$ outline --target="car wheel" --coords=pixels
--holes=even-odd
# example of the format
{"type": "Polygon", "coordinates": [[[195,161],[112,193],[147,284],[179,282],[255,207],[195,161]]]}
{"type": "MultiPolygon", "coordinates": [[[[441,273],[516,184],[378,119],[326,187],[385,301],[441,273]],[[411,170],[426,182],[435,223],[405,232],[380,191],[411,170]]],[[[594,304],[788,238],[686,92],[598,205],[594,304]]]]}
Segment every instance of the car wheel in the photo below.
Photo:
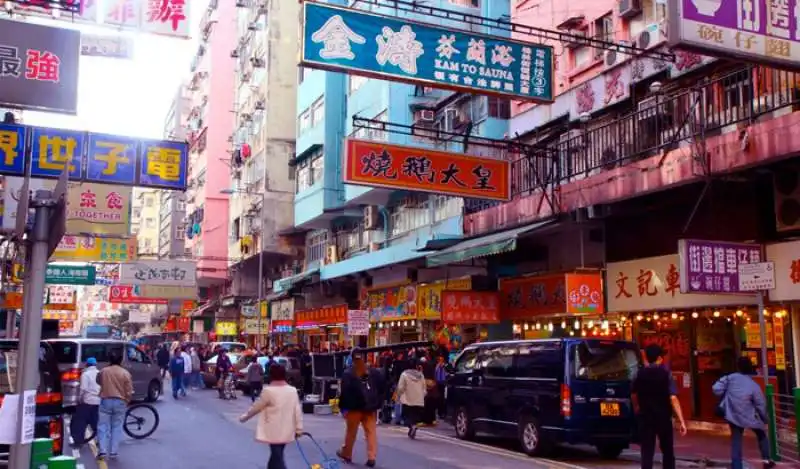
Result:
{"type": "Polygon", "coordinates": [[[613,460],[618,459],[625,447],[618,444],[605,444],[603,445],[598,445],[597,448],[598,452],[603,459],[609,460],[613,460]]]}
{"type": "Polygon", "coordinates": [[[161,394],[162,388],[161,383],[156,380],[154,380],[149,383],[146,399],[147,402],[154,402],[158,400],[161,394]]]}
{"type": "Polygon", "coordinates": [[[544,454],[547,448],[545,438],[539,423],[534,417],[526,417],[521,418],[519,426],[519,440],[523,451],[530,456],[536,456],[544,454]]]}
{"type": "Polygon", "coordinates": [[[465,407],[459,407],[456,412],[455,417],[455,424],[456,435],[459,439],[466,440],[474,439],[475,433],[473,424],[465,407]]]}

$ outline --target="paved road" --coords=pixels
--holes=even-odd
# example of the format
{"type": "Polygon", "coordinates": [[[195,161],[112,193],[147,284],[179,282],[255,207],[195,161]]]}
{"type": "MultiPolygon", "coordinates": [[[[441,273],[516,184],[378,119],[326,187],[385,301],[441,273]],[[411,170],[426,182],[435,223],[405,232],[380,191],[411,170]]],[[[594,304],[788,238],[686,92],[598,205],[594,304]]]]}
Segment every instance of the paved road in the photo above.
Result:
{"type": "MultiPolygon", "coordinates": [[[[137,441],[128,439],[120,446],[120,459],[97,464],[91,457],[92,448],[84,448],[81,459],[84,469],[142,469],[155,466],[169,468],[187,467],[194,469],[264,469],[268,455],[268,449],[253,440],[255,420],[241,425],[237,419],[248,407],[249,399],[241,398],[235,401],[222,401],[216,398],[216,393],[208,391],[195,391],[186,398],[175,402],[171,397],[164,397],[157,405],[161,418],[161,423],[156,433],[148,439],[137,441]]],[[[416,441],[410,441],[400,427],[381,426],[379,430],[379,444],[378,467],[385,469],[545,469],[624,468],[638,467],[635,463],[602,461],[594,454],[572,450],[555,455],[558,460],[530,458],[519,453],[513,446],[494,440],[480,440],[476,442],[463,442],[452,437],[452,431],[446,427],[433,430],[422,429],[416,441]]],[[[341,418],[334,416],[307,416],[304,421],[306,429],[315,436],[329,455],[333,456],[341,441],[343,426],[341,418]]],[[[287,465],[289,469],[301,469],[306,468],[295,446],[287,449],[287,465]]],[[[366,460],[363,439],[359,440],[354,457],[356,463],[353,467],[359,467],[366,460]]]]}

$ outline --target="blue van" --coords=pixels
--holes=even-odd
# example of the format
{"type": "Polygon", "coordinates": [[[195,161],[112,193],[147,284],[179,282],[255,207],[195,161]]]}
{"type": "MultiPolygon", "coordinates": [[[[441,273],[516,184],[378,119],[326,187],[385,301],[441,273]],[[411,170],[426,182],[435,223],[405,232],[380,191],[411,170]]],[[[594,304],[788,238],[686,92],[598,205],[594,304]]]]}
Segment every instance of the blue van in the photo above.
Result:
{"type": "Polygon", "coordinates": [[[615,459],[631,442],[635,425],[631,394],[632,382],[641,364],[640,351],[633,342],[587,338],[563,338],[493,342],[474,344],[464,349],[455,361],[445,392],[449,420],[454,424],[457,436],[462,439],[472,439],[477,432],[519,439],[523,451],[530,455],[542,455],[558,443],[594,445],[603,458],[615,459]]]}

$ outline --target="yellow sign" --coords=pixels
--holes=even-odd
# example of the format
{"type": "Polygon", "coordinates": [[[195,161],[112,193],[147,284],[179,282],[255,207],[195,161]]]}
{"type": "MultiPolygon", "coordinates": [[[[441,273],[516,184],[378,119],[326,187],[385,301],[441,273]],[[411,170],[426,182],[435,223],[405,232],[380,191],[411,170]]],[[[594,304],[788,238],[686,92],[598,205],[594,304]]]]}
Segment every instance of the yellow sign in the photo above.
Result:
{"type": "Polygon", "coordinates": [[[81,234],[88,233],[119,236],[126,236],[129,232],[129,209],[131,201],[132,187],[126,187],[92,183],[74,183],[69,186],[68,196],[67,233],[74,234],[81,234]]]}
{"type": "Polygon", "coordinates": [[[436,282],[428,284],[422,284],[417,287],[417,315],[418,319],[431,320],[437,320],[441,319],[441,302],[442,292],[446,290],[467,291],[472,290],[471,277],[465,277],[463,278],[436,282]]]}
{"type": "Polygon", "coordinates": [[[158,285],[141,285],[139,296],[147,298],[170,299],[193,299],[197,297],[197,289],[194,287],[168,286],[158,285]]]}
{"type": "Polygon", "coordinates": [[[777,370],[782,371],[786,370],[786,354],[784,332],[784,326],[783,317],[773,316],[775,351],[775,365],[777,370]]]}
{"type": "Polygon", "coordinates": [[[257,319],[249,318],[244,321],[244,331],[246,334],[257,335],[265,335],[269,333],[269,320],[263,319],[257,319]]]}
{"type": "MultiPolygon", "coordinates": [[[[761,349],[761,342],[760,327],[758,322],[753,323],[749,323],[745,326],[746,334],[746,349],[761,349]]],[[[767,348],[769,349],[773,348],[773,325],[768,323],[766,332],[767,342],[767,348]]]]}
{"type": "Polygon", "coordinates": [[[60,303],[56,304],[46,304],[42,306],[45,311],[76,311],[76,305],[68,303],[60,303]]]}
{"type": "Polygon", "coordinates": [[[62,238],[50,260],[80,261],[85,262],[95,261],[102,262],[125,262],[137,259],[137,244],[136,237],[124,239],[118,238],[101,238],[89,235],[67,235],[62,238]]]}
{"type": "Polygon", "coordinates": [[[217,336],[232,336],[237,335],[238,326],[236,322],[231,322],[225,321],[227,322],[217,322],[215,326],[215,331],[217,336]]]}
{"type": "Polygon", "coordinates": [[[259,309],[261,318],[267,318],[268,316],[268,307],[269,303],[266,301],[261,301],[259,305],[259,309]]]}

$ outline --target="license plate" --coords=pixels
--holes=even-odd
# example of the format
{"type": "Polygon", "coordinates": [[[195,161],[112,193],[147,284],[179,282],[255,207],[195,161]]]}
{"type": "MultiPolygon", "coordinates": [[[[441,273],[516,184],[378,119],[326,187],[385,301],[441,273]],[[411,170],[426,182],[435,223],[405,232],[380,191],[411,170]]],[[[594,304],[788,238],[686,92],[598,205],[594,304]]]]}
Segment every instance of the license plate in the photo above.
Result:
{"type": "Polygon", "coordinates": [[[606,416],[611,417],[616,417],[620,416],[620,407],[619,403],[613,402],[600,402],[600,412],[601,416],[606,417],[606,416]]]}

